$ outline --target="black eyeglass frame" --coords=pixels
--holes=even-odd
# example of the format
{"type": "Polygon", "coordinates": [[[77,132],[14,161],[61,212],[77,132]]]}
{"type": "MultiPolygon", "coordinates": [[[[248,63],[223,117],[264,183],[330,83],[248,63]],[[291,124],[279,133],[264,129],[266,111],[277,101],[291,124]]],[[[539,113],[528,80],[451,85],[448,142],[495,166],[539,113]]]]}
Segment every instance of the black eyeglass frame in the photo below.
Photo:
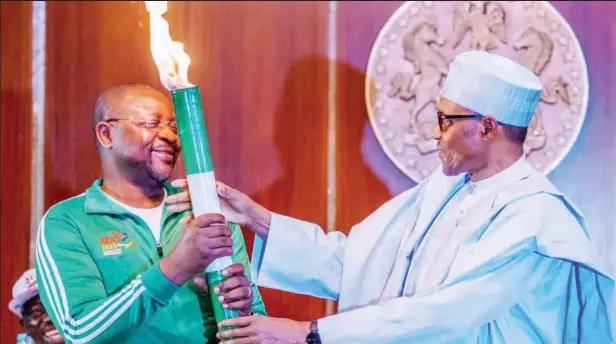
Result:
{"type": "Polygon", "coordinates": [[[482,115],[477,113],[469,114],[454,114],[446,115],[442,113],[438,112],[437,115],[438,123],[440,131],[443,132],[453,124],[452,119],[466,119],[483,118],[486,117],[482,115]],[[449,120],[450,121],[448,125],[445,125],[445,120],[449,120]]]}
{"type": "Polygon", "coordinates": [[[175,120],[171,121],[159,120],[158,119],[140,120],[120,118],[111,118],[103,121],[104,122],[109,122],[128,121],[141,128],[152,130],[155,129],[163,130],[165,126],[168,126],[173,132],[177,133],[178,131],[177,123],[175,120]]]}

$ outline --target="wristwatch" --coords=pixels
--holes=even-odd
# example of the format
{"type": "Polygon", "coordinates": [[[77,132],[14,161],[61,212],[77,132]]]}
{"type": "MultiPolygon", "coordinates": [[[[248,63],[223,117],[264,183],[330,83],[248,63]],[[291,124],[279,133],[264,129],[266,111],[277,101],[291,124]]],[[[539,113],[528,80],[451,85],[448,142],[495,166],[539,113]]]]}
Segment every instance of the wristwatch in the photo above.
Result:
{"type": "Polygon", "coordinates": [[[322,344],[318,331],[318,324],[316,320],[310,322],[310,331],[306,338],[306,343],[309,344],[322,344]]]}

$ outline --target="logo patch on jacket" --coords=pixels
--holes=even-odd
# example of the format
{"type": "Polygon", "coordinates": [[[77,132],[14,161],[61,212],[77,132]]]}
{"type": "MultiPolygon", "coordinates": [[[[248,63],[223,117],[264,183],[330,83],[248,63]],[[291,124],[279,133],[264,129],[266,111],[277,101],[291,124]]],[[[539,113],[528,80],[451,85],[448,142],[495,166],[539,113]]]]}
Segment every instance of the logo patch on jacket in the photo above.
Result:
{"type": "Polygon", "coordinates": [[[127,233],[119,233],[112,231],[110,236],[100,236],[99,240],[101,244],[101,248],[104,255],[108,256],[113,255],[118,255],[122,253],[124,248],[125,250],[134,246],[134,241],[128,237],[127,233]]]}

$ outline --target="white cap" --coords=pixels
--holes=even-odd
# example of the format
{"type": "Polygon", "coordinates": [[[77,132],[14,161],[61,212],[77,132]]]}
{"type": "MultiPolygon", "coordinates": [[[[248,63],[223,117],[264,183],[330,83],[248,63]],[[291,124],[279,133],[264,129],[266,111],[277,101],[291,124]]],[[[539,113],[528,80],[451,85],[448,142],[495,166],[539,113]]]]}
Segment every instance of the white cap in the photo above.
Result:
{"type": "Polygon", "coordinates": [[[469,110],[485,116],[491,116],[501,123],[519,127],[528,127],[541,97],[542,86],[540,80],[532,71],[509,59],[499,55],[482,51],[466,51],[456,56],[451,65],[443,88],[441,92],[441,96],[469,110]]]}
{"type": "Polygon", "coordinates": [[[36,273],[36,269],[30,269],[23,273],[14,285],[12,291],[13,299],[9,303],[9,309],[21,318],[22,316],[22,305],[31,299],[38,294],[38,287],[36,273]]]}

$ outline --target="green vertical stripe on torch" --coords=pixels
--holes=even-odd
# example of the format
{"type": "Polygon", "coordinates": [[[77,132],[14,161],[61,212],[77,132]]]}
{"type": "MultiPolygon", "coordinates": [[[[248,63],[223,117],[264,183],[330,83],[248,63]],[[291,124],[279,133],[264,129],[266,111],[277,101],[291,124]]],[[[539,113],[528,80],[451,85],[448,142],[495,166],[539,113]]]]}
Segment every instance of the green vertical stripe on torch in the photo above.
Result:
{"type": "Polygon", "coordinates": [[[214,171],[210,153],[206,129],[204,121],[198,86],[171,91],[172,100],[174,108],[183,155],[184,162],[187,175],[214,171]]]}

